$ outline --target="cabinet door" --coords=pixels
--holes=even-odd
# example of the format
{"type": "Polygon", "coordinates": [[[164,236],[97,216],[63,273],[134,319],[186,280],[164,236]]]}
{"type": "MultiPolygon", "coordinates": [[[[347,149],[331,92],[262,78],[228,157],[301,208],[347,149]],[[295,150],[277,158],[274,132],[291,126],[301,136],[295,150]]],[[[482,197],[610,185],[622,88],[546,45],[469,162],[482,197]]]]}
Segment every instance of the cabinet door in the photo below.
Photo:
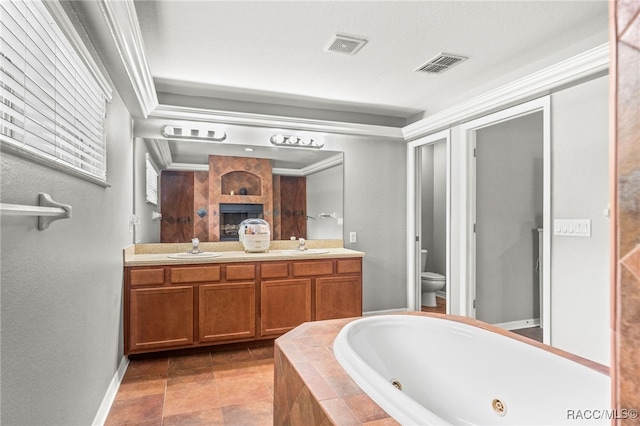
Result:
{"type": "Polygon", "coordinates": [[[315,320],[322,320],[360,316],[362,315],[362,289],[360,276],[346,276],[344,277],[332,277],[316,278],[315,299],[316,303],[315,320]]]}
{"type": "Polygon", "coordinates": [[[130,348],[131,352],[152,350],[153,349],[188,345],[193,343],[193,288],[188,286],[144,288],[130,290],[130,312],[129,316],[130,348]]]}
{"type": "Polygon", "coordinates": [[[237,339],[243,339],[255,337],[256,333],[256,308],[255,304],[256,290],[256,282],[243,282],[245,283],[213,284],[200,285],[199,290],[199,342],[212,342],[237,339]]]}
{"type": "Polygon", "coordinates": [[[292,279],[290,280],[276,280],[262,281],[261,286],[261,336],[275,336],[283,334],[301,324],[311,320],[311,279],[292,279]]]}

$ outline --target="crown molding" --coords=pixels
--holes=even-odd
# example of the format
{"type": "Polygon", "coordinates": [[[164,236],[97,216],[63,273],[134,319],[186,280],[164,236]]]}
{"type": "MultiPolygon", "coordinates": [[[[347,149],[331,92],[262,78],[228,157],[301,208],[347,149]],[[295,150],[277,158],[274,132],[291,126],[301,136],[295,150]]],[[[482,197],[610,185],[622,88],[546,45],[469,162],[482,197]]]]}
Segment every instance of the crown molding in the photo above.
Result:
{"type": "Polygon", "coordinates": [[[343,134],[363,136],[369,136],[393,138],[403,138],[402,129],[397,127],[384,126],[300,118],[247,113],[230,111],[215,110],[161,104],[149,115],[155,118],[162,118],[176,120],[206,121],[227,124],[278,128],[285,129],[343,134]]]}
{"type": "Polygon", "coordinates": [[[202,171],[209,172],[209,164],[181,163],[170,163],[166,169],[166,170],[185,171],[202,171]]]}
{"type": "Polygon", "coordinates": [[[170,150],[169,145],[167,140],[154,138],[152,139],[144,139],[148,148],[152,155],[159,169],[165,169],[169,167],[173,164],[172,156],[170,150]]]}
{"type": "Polygon", "coordinates": [[[89,70],[94,79],[101,89],[107,100],[111,101],[113,94],[113,89],[109,81],[105,76],[100,65],[95,61],[94,57],[86,46],[85,42],[80,35],[66,12],[60,2],[56,1],[47,1],[43,2],[46,8],[53,17],[57,24],[77,53],[89,70]]]}
{"type": "MultiPolygon", "coordinates": [[[[302,177],[325,170],[343,163],[343,154],[338,154],[336,155],[300,169],[278,168],[272,168],[272,174],[286,176],[298,176],[302,177]]],[[[192,171],[209,171],[209,164],[182,163],[174,163],[170,162],[163,168],[169,170],[192,171]]],[[[154,139],[151,141],[159,147],[162,142],[167,142],[155,139],[154,139]]]]}
{"type": "Polygon", "coordinates": [[[302,177],[328,169],[338,165],[343,164],[343,154],[341,153],[336,155],[299,169],[277,168],[273,168],[271,172],[275,175],[290,176],[298,176],[302,177]]]}
{"type": "Polygon", "coordinates": [[[141,109],[144,118],[158,106],[158,100],[152,76],[148,64],[138,20],[133,0],[100,0],[100,9],[109,29],[110,33],[141,109]]]}
{"type": "Polygon", "coordinates": [[[573,57],[482,95],[406,126],[402,129],[405,140],[411,141],[472,117],[488,111],[509,106],[515,103],[541,96],[548,94],[559,88],[564,87],[588,77],[607,70],[609,66],[609,44],[605,43],[573,57]]]}
{"type": "Polygon", "coordinates": [[[335,166],[343,164],[343,153],[341,153],[326,159],[320,161],[303,168],[302,171],[304,176],[326,170],[335,166]]]}

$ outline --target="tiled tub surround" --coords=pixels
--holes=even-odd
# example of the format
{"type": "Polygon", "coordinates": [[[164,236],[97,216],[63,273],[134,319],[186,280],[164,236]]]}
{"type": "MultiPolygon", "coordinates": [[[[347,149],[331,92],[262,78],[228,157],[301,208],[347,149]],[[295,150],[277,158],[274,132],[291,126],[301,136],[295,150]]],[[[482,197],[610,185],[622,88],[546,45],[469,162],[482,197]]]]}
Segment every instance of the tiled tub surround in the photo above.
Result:
{"type": "MultiPolygon", "coordinates": [[[[395,425],[399,424],[366,395],[347,374],[334,357],[332,346],[335,338],[344,325],[357,318],[350,318],[304,324],[277,339],[274,350],[275,387],[274,392],[274,424],[281,425],[384,425],[395,425]]],[[[468,318],[415,312],[406,315],[419,315],[441,317],[481,327],[543,349],[607,374],[608,368],[599,364],[495,327],[468,318]]]]}
{"type": "Polygon", "coordinates": [[[276,340],[274,350],[274,425],[367,425],[374,426],[399,425],[358,387],[337,362],[333,355],[332,348],[333,341],[343,326],[355,319],[351,318],[303,324],[276,340]]]}
{"type": "MultiPolygon", "coordinates": [[[[640,75],[640,3],[636,0],[620,0],[610,3],[610,34],[612,53],[611,77],[612,81],[611,106],[613,110],[611,130],[614,142],[612,188],[614,210],[618,219],[612,222],[617,228],[611,234],[615,236],[612,280],[616,283],[613,290],[614,364],[614,404],[617,409],[640,409],[640,201],[640,75]]],[[[639,419],[615,419],[615,425],[640,424],[639,419]]]]}

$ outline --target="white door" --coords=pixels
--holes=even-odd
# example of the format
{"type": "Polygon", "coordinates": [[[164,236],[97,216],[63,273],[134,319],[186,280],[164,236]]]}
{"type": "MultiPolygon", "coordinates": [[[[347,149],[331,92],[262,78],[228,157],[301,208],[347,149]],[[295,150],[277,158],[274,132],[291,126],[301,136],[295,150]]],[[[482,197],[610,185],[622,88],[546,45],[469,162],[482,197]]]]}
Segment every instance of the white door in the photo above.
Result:
{"type": "MultiPolygon", "coordinates": [[[[497,293],[485,295],[483,285],[496,285],[483,278],[486,272],[490,276],[503,275],[502,280],[515,282],[519,278],[510,278],[511,274],[509,268],[521,261],[507,258],[510,253],[500,255],[493,252],[491,261],[483,257],[492,253],[479,253],[479,249],[486,250],[485,243],[487,239],[491,239],[514,225],[509,225],[501,215],[507,210],[499,208],[505,203],[500,198],[509,186],[513,184],[508,177],[503,176],[487,186],[495,199],[488,199],[484,193],[476,194],[476,161],[473,155],[478,132],[485,128],[539,112],[542,116],[542,229],[551,229],[551,185],[550,96],[535,100],[464,123],[460,127],[460,155],[462,164],[460,177],[462,184],[460,192],[460,214],[463,219],[460,224],[460,242],[461,246],[459,268],[461,277],[459,307],[461,314],[473,317],[478,317],[476,307],[477,279],[482,280],[479,291],[485,305],[481,306],[479,316],[491,322],[516,321],[508,309],[504,308],[505,301],[500,299],[513,297],[511,293],[516,286],[498,287],[497,293]],[[476,208],[484,209],[483,203],[487,201],[491,201],[488,208],[495,211],[480,212],[481,219],[492,223],[477,225],[476,208]],[[504,264],[499,272],[491,270],[496,259],[504,264]],[[484,233],[478,237],[474,229],[484,225],[484,233]],[[490,318],[489,315],[502,315],[497,319],[490,318]],[[479,206],[476,201],[478,197],[482,198],[479,206]],[[499,228],[492,230],[493,224],[499,228]]],[[[550,268],[543,265],[550,265],[551,245],[550,232],[543,232],[542,245],[542,305],[540,311],[541,322],[545,324],[543,331],[543,342],[548,344],[551,340],[550,292],[551,280],[550,268]]],[[[522,160],[515,161],[502,149],[488,155],[500,159],[495,169],[513,167],[522,160]]],[[[537,217],[530,223],[521,223],[522,230],[518,229],[515,235],[532,232],[526,228],[535,226],[539,223],[537,217]]],[[[503,249],[519,242],[512,237],[511,241],[503,239],[498,245],[503,249]]],[[[520,192],[516,191],[506,197],[511,201],[519,197],[520,192]]],[[[528,172],[521,169],[519,174],[534,174],[533,169],[528,172]]],[[[528,266],[522,269],[529,270],[534,277],[535,269],[528,266]]],[[[530,197],[534,197],[535,191],[527,191],[530,197]]],[[[535,290],[536,284],[527,279],[535,290]]],[[[537,247],[532,240],[533,247],[537,247]]]]}
{"type": "MultiPolygon", "coordinates": [[[[444,196],[439,199],[444,201],[444,219],[440,218],[437,239],[440,245],[444,244],[444,252],[440,255],[444,256],[445,270],[444,276],[450,276],[450,224],[451,184],[450,174],[451,154],[450,131],[446,130],[419,139],[408,144],[407,157],[408,180],[407,185],[407,233],[408,237],[407,251],[408,255],[407,264],[407,309],[421,311],[420,254],[423,244],[422,217],[422,194],[423,177],[422,168],[422,148],[437,143],[444,144],[445,156],[445,164],[438,164],[439,167],[444,168],[445,181],[444,188],[444,196]],[[444,234],[444,241],[441,235],[444,234]]],[[[447,280],[445,290],[448,296],[451,290],[450,281],[447,280]]],[[[450,300],[447,296],[446,312],[450,313],[450,300]]],[[[440,185],[438,191],[443,191],[440,185]]],[[[443,161],[441,156],[439,161],[443,161]]]]}
{"type": "Polygon", "coordinates": [[[520,327],[539,324],[540,308],[538,266],[538,229],[543,227],[543,121],[542,112],[538,112],[519,117],[477,130],[475,136],[475,170],[476,218],[475,222],[476,244],[476,292],[475,296],[476,318],[492,324],[509,324],[520,327]]]}

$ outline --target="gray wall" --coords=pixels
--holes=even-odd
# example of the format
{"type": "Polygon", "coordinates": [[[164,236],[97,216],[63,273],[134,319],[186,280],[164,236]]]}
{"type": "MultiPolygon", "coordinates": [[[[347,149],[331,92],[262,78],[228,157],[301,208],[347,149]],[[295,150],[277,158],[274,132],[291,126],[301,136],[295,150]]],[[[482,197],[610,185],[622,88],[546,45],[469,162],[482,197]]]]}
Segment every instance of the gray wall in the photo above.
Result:
{"type": "Polygon", "coordinates": [[[382,141],[364,137],[341,138],[339,145],[331,145],[328,149],[344,151],[344,218],[344,247],[366,252],[363,262],[363,312],[406,308],[406,147],[403,141],[395,140],[382,141]],[[349,244],[349,232],[357,232],[357,243],[349,244]]]}
{"type": "Polygon", "coordinates": [[[476,133],[477,158],[476,163],[476,318],[494,324],[539,318],[539,278],[535,270],[538,253],[538,230],[543,224],[543,128],[542,113],[538,112],[479,129],[476,133]]]}
{"type": "MultiPolygon", "coordinates": [[[[551,282],[551,314],[552,318],[551,341],[552,345],[606,365],[610,365],[609,323],[610,319],[609,248],[609,220],[602,215],[609,203],[608,182],[608,77],[604,76],[552,94],[551,99],[552,191],[552,219],[592,219],[592,238],[552,237],[551,282]]],[[[459,195],[463,184],[461,180],[460,141],[459,125],[451,128],[451,189],[451,261],[453,266],[450,272],[451,293],[448,297],[452,314],[460,313],[460,289],[463,284],[458,268],[462,250],[460,242],[461,202],[459,195]]]]}
{"type": "Polygon", "coordinates": [[[342,164],[324,170],[313,174],[306,175],[307,215],[316,218],[307,220],[307,237],[310,239],[343,239],[343,225],[337,220],[344,218],[343,209],[343,180],[344,169],[342,164]],[[320,213],[331,214],[336,212],[336,218],[319,218],[320,213]]]}
{"type": "Polygon", "coordinates": [[[609,219],[604,216],[604,210],[608,208],[609,192],[608,77],[603,77],[557,93],[552,98],[552,219],[592,219],[592,238],[552,236],[552,313],[551,343],[555,346],[608,365],[610,364],[610,334],[609,219]]]}
{"type": "Polygon", "coordinates": [[[122,249],[133,242],[128,229],[128,218],[132,210],[132,131],[129,114],[116,93],[108,109],[107,138],[107,163],[110,188],[105,188],[5,153],[1,157],[1,203],[37,204],[37,192],[48,192],[54,200],[73,206],[72,218],[53,222],[47,230],[38,231],[35,217],[2,217],[1,229],[1,421],[7,425],[86,425],[91,423],[123,356],[122,337],[122,296],[123,276],[122,249]]]}

